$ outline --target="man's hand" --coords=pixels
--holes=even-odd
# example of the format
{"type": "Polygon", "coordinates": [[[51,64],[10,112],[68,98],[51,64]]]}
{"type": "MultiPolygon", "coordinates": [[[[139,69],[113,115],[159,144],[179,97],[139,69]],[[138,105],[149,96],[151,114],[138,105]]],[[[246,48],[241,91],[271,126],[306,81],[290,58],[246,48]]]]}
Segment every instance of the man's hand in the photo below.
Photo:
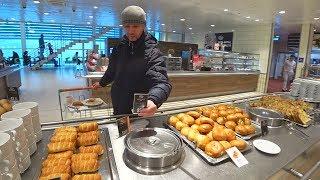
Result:
{"type": "Polygon", "coordinates": [[[92,87],[93,89],[97,89],[102,87],[99,82],[97,82],[93,84],[92,87]]]}
{"type": "Polygon", "coordinates": [[[150,100],[148,100],[147,103],[147,107],[140,110],[138,114],[140,116],[145,117],[149,117],[154,115],[157,111],[157,106],[150,100]]]}

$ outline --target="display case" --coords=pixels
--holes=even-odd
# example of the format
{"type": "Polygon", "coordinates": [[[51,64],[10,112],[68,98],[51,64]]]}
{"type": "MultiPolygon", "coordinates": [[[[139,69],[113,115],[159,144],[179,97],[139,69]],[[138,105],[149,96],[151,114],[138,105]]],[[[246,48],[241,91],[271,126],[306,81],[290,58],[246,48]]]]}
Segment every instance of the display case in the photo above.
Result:
{"type": "Polygon", "coordinates": [[[320,78],[320,66],[318,63],[317,65],[315,64],[311,65],[308,67],[308,75],[309,77],[320,78]]]}
{"type": "Polygon", "coordinates": [[[259,61],[260,55],[258,54],[245,53],[229,52],[222,51],[206,50],[202,50],[198,53],[205,58],[202,65],[201,66],[206,68],[208,70],[215,72],[256,72],[260,71],[259,61]]]}

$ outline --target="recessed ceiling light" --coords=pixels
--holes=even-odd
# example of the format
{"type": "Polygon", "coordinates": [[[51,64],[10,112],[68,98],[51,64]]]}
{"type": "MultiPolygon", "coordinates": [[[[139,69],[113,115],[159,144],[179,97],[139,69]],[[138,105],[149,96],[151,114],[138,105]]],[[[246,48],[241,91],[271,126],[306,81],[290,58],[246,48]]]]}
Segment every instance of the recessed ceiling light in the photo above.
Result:
{"type": "Polygon", "coordinates": [[[249,19],[252,17],[248,16],[245,18],[249,19]]]}
{"type": "Polygon", "coordinates": [[[51,22],[55,22],[55,20],[50,20],[51,22]]]}
{"type": "Polygon", "coordinates": [[[99,7],[95,6],[92,8],[96,9],[99,7]]]}
{"type": "Polygon", "coordinates": [[[190,28],[187,29],[192,30],[191,26],[190,28]]]}
{"type": "Polygon", "coordinates": [[[228,9],[224,9],[225,12],[230,11],[228,9]]]}
{"type": "Polygon", "coordinates": [[[315,17],[314,20],[319,20],[320,18],[319,17],[315,17]]]}
{"type": "Polygon", "coordinates": [[[88,22],[86,23],[89,25],[92,23],[88,22]]]}
{"type": "Polygon", "coordinates": [[[280,12],[279,10],[279,14],[285,14],[287,12],[285,10],[281,10],[280,12]]]}
{"type": "Polygon", "coordinates": [[[174,33],[177,32],[173,30],[172,32],[174,33]]]}
{"type": "Polygon", "coordinates": [[[119,27],[122,27],[124,25],[120,24],[119,27]]]}
{"type": "Polygon", "coordinates": [[[47,12],[45,12],[44,15],[49,15],[49,13],[47,12]]]}
{"type": "Polygon", "coordinates": [[[165,24],[160,24],[163,26],[165,26],[165,24]]]}
{"type": "Polygon", "coordinates": [[[151,30],[150,26],[148,29],[149,30],[151,30]]]}
{"type": "Polygon", "coordinates": [[[32,1],[36,4],[39,4],[41,2],[39,1],[35,0],[37,1],[32,1]]]}
{"type": "Polygon", "coordinates": [[[185,21],[187,19],[181,18],[180,21],[185,21]]]}
{"type": "Polygon", "coordinates": [[[316,29],[314,29],[314,32],[316,32],[316,29]]]}
{"type": "Polygon", "coordinates": [[[10,19],[14,21],[15,19],[16,18],[12,18],[10,19]]]}
{"type": "Polygon", "coordinates": [[[92,19],[93,17],[94,16],[90,16],[88,17],[92,19]]]}
{"type": "Polygon", "coordinates": [[[213,27],[216,25],[213,24],[209,26],[213,27]]]}
{"type": "Polygon", "coordinates": [[[261,20],[257,19],[254,21],[258,22],[261,20]]]}

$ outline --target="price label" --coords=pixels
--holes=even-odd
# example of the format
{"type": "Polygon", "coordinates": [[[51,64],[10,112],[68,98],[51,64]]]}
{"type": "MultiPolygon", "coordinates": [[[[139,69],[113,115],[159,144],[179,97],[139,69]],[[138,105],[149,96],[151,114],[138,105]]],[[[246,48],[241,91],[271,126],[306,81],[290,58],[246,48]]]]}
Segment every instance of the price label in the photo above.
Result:
{"type": "Polygon", "coordinates": [[[245,157],[243,155],[236,147],[233,147],[226,150],[226,151],[229,156],[232,160],[239,168],[249,163],[245,157]]]}

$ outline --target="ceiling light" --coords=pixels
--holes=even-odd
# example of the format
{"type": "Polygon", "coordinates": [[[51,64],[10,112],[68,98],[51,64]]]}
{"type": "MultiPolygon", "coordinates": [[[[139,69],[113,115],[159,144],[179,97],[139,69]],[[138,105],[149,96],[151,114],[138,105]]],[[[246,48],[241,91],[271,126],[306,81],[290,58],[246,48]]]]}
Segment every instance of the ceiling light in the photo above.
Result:
{"type": "Polygon", "coordinates": [[[285,14],[287,12],[283,10],[282,10],[278,12],[280,13],[278,14],[285,14]]]}
{"type": "Polygon", "coordinates": [[[16,18],[12,18],[10,19],[14,21],[15,19],[16,18]]]}
{"type": "Polygon", "coordinates": [[[216,25],[213,24],[209,26],[213,27],[216,25]]]}
{"type": "Polygon", "coordinates": [[[36,4],[39,4],[41,2],[39,1],[35,0],[37,1],[32,1],[36,4]]]}
{"type": "Polygon", "coordinates": [[[177,31],[172,31],[174,33],[177,31]]]}
{"type": "Polygon", "coordinates": [[[150,26],[148,29],[149,30],[151,30],[150,26]]]}
{"type": "Polygon", "coordinates": [[[88,22],[86,23],[89,25],[92,23],[88,22]]]}
{"type": "Polygon", "coordinates": [[[254,21],[258,22],[261,20],[257,19],[254,21]]]}
{"type": "Polygon", "coordinates": [[[193,34],[195,33],[190,33],[193,34]]]}
{"type": "Polygon", "coordinates": [[[245,18],[249,19],[252,17],[248,16],[245,18]]]}
{"type": "Polygon", "coordinates": [[[192,30],[191,26],[190,28],[187,29],[192,30]]]}
{"type": "Polygon", "coordinates": [[[316,29],[314,29],[314,32],[316,32],[316,29]]]}
{"type": "Polygon", "coordinates": [[[47,12],[45,12],[44,15],[49,15],[49,13],[47,12]]]}
{"type": "Polygon", "coordinates": [[[93,17],[94,16],[90,16],[88,17],[92,19],[93,17]]]}
{"type": "Polygon", "coordinates": [[[315,17],[314,20],[319,20],[320,18],[319,17],[315,17]]]}
{"type": "Polygon", "coordinates": [[[234,32],[236,30],[232,29],[231,31],[234,32]]]}
{"type": "Polygon", "coordinates": [[[224,9],[224,12],[230,11],[228,9],[224,9]]]}
{"type": "Polygon", "coordinates": [[[165,26],[165,24],[160,24],[163,26],[165,26]]]}
{"type": "Polygon", "coordinates": [[[187,19],[181,18],[180,21],[185,21],[187,19]]]}
{"type": "Polygon", "coordinates": [[[50,20],[51,22],[55,22],[55,20],[50,20]]]}
{"type": "Polygon", "coordinates": [[[124,25],[120,24],[119,27],[122,27],[124,25]]]}
{"type": "Polygon", "coordinates": [[[98,9],[98,7],[96,6],[92,7],[95,9],[98,9]]]}

